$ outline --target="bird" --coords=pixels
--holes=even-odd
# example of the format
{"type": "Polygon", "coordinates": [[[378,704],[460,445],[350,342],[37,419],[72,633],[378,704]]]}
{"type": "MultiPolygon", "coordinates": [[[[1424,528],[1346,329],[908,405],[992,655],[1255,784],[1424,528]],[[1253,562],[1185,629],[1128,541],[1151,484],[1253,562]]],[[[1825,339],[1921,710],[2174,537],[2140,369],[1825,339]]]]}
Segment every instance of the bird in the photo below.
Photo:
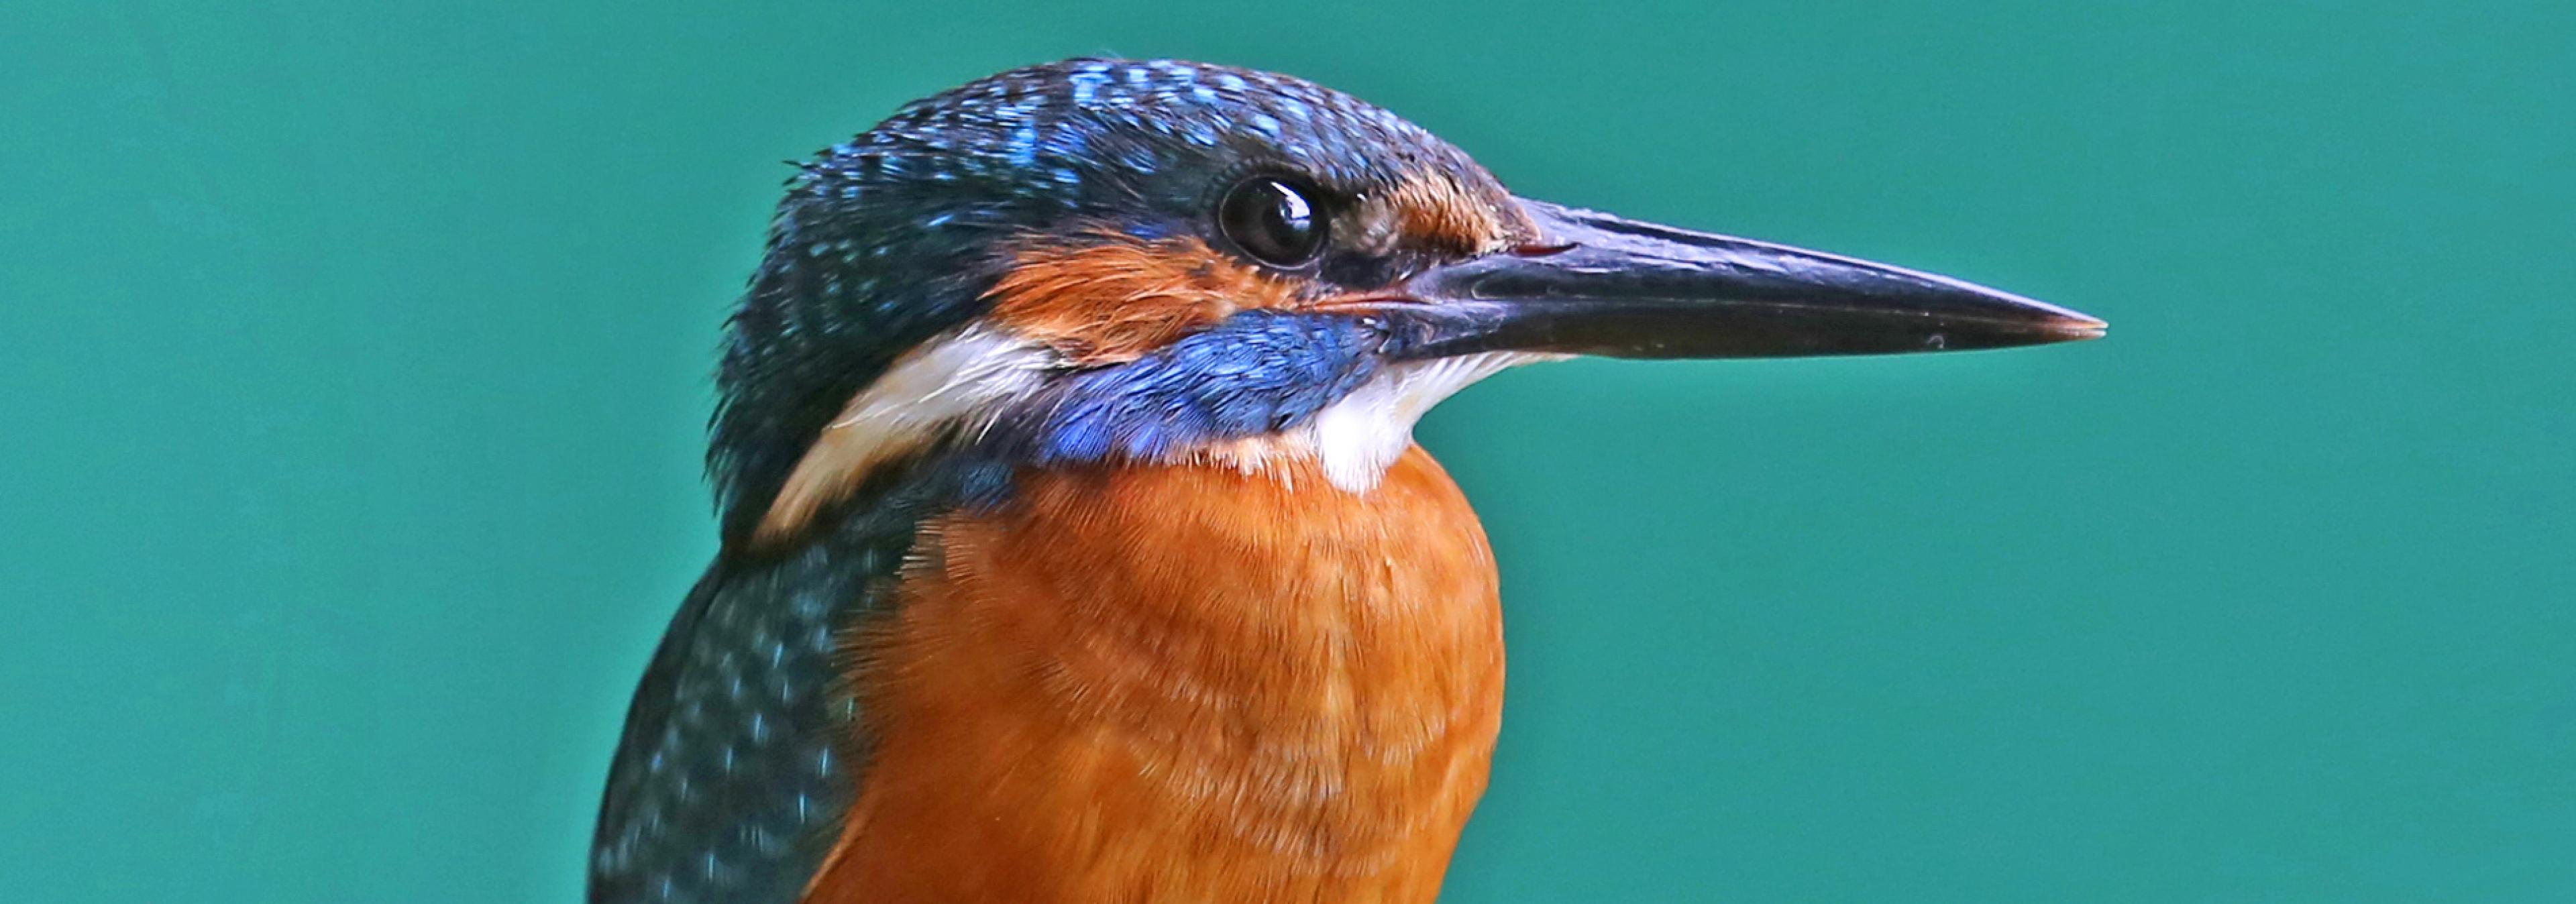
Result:
{"type": "Polygon", "coordinates": [[[1490,773],[1506,672],[1497,573],[1487,536],[1461,490],[1412,437],[1416,420],[1447,396],[1504,369],[1573,357],[1742,358],[1987,349],[2096,338],[2104,321],[1990,287],[1867,261],[1520,198],[1458,148],[1384,109],[1295,77],[1182,60],[1075,59],[1005,71],[904,105],[868,131],[793,165],[756,270],[725,325],[706,455],[721,543],[649,659],[613,755],[587,869],[591,903],[904,904],[911,902],[1432,902],[1490,773]]]}

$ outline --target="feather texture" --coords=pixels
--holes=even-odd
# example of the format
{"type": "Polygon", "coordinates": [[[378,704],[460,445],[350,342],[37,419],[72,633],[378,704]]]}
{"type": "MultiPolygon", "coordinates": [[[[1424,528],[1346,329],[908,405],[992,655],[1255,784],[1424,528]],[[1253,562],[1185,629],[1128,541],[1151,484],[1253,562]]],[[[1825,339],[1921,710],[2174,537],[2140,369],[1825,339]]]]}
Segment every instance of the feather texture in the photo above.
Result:
{"type": "Polygon", "coordinates": [[[1284,481],[1208,467],[1089,467],[1023,473],[1015,500],[991,512],[953,512],[928,526],[902,574],[898,606],[852,634],[855,675],[872,760],[840,843],[805,900],[822,904],[1192,901],[1432,902],[1459,832],[1482,789],[1499,720],[1503,660],[1493,564],[1483,533],[1455,487],[1428,455],[1413,449],[1365,496],[1328,489],[1320,478],[1284,481]]]}
{"type": "Polygon", "coordinates": [[[711,901],[732,904],[1189,900],[1430,902],[1484,779],[1499,719],[1503,661],[1494,569],[1483,531],[1447,474],[1415,447],[1365,495],[1331,489],[1313,459],[1275,461],[1268,476],[1206,466],[1020,469],[953,458],[904,467],[796,550],[763,561],[720,560],[676,619],[638,693],[615,764],[594,850],[592,904],[711,901]]]}
{"type": "Polygon", "coordinates": [[[810,533],[799,548],[769,558],[722,557],[710,568],[675,616],[632,700],[597,825],[590,869],[591,904],[784,904],[795,901],[835,839],[866,756],[866,738],[853,731],[858,714],[840,665],[841,628],[894,605],[893,581],[922,521],[976,496],[990,476],[962,461],[905,468],[864,503],[844,508],[832,529],[810,533]]]}

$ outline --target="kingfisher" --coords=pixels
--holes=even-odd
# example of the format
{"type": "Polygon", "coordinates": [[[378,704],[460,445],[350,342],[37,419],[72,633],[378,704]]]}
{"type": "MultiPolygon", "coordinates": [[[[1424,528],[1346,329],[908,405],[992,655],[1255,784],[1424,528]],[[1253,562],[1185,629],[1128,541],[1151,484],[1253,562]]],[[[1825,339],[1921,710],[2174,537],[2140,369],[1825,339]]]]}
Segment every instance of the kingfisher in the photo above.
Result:
{"type": "Polygon", "coordinates": [[[1495,563],[1485,534],[1462,492],[1411,436],[1426,409],[1500,369],[1570,357],[1734,358],[1984,349],[2096,338],[2106,324],[2070,310],[1942,276],[1521,198],[1451,144],[1378,107],[1296,78],[1212,64],[1083,58],[1003,72],[903,106],[875,127],[800,164],[772,221],[765,254],[726,327],[707,462],[720,521],[721,547],[669,626],[634,695],[610,772],[588,869],[594,904],[1099,904],[1143,902],[1431,902],[1482,790],[1500,723],[1505,664],[1495,563]]]}

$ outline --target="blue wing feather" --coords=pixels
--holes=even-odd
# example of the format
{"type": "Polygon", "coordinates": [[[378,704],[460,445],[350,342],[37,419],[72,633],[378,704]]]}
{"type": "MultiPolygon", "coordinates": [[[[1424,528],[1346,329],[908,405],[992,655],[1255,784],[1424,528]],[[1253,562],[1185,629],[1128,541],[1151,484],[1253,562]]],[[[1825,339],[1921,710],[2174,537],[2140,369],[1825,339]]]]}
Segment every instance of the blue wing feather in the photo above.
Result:
{"type": "Polygon", "coordinates": [[[852,626],[893,606],[899,571],[922,521],[967,499],[992,476],[952,463],[898,474],[892,490],[869,493],[797,548],[760,556],[721,556],[685,601],[664,637],[634,697],[612,767],[592,850],[589,899],[592,904],[787,904],[796,900],[837,837],[841,821],[859,786],[866,758],[856,703],[843,679],[840,640],[852,626]]]}

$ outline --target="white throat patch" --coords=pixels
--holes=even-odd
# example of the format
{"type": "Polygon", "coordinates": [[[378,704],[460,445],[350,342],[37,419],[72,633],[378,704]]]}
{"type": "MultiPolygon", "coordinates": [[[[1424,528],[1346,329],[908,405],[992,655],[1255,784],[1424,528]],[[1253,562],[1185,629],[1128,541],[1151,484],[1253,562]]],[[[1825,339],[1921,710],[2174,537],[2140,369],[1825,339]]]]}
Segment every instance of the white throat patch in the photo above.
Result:
{"type": "Polygon", "coordinates": [[[1285,456],[1313,458],[1333,486],[1358,495],[1374,490],[1386,472],[1413,443],[1413,428],[1430,409],[1469,385],[1515,365],[1560,359],[1567,356],[1508,352],[1486,353],[1390,365],[1354,392],[1325,407],[1306,423],[1278,435],[1221,443],[1195,452],[1191,458],[1233,465],[1249,473],[1268,472],[1272,459],[1285,456]]]}
{"type": "Polygon", "coordinates": [[[1468,386],[1505,369],[1542,357],[1519,353],[1490,352],[1480,354],[1403,363],[1389,367],[1354,392],[1323,409],[1298,431],[1311,435],[1316,456],[1329,481],[1346,492],[1363,493],[1375,488],[1388,468],[1413,444],[1413,431],[1419,420],[1433,407],[1468,386]]]}

